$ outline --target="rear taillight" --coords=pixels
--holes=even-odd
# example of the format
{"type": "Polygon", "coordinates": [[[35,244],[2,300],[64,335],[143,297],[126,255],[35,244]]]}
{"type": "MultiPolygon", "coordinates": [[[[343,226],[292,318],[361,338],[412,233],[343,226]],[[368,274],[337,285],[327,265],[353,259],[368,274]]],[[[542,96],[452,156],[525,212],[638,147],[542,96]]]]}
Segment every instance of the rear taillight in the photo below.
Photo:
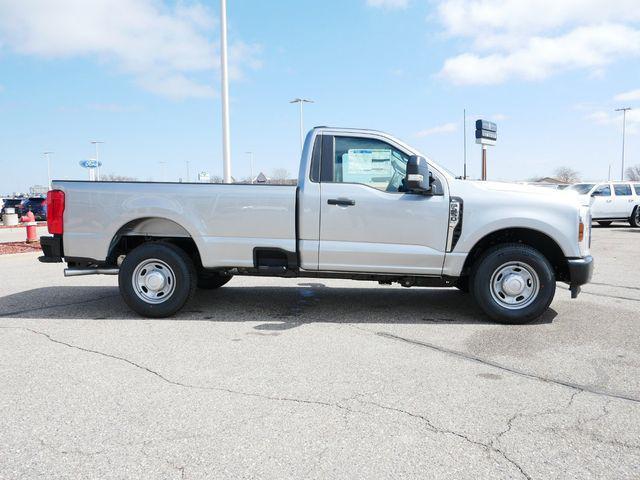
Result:
{"type": "Polygon", "coordinates": [[[47,193],[46,206],[47,204],[47,220],[48,230],[50,234],[63,234],[63,217],[65,206],[65,195],[63,191],[59,190],[52,190],[47,193]]]}

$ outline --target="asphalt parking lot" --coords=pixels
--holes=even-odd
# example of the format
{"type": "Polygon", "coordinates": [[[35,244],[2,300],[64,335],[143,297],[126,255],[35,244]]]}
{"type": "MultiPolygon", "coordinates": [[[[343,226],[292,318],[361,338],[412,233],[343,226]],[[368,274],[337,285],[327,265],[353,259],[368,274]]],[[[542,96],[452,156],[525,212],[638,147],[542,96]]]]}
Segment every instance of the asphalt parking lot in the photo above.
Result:
{"type": "Polygon", "coordinates": [[[0,478],[353,478],[528,478],[532,479],[639,478],[640,466],[640,229],[595,227],[592,250],[597,263],[594,280],[575,301],[563,285],[548,312],[539,322],[521,327],[489,324],[466,295],[453,289],[407,289],[362,282],[332,280],[236,278],[217,292],[201,292],[176,319],[146,320],[131,313],[120,298],[114,277],[62,277],[62,265],[39,265],[34,254],[0,256],[0,478]]]}

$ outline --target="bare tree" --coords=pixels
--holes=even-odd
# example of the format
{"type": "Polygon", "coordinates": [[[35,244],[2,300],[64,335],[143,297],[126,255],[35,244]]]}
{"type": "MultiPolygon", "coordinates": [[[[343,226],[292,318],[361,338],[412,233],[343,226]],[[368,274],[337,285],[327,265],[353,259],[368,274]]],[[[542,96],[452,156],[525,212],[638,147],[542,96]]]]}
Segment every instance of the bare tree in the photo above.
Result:
{"type": "Polygon", "coordinates": [[[640,181],[640,164],[626,168],[625,174],[628,180],[635,181],[640,181]]]}
{"type": "Polygon", "coordinates": [[[220,176],[216,175],[210,177],[210,183],[224,183],[224,179],[220,176]]]}
{"type": "Polygon", "coordinates": [[[271,181],[280,182],[285,181],[289,179],[290,175],[289,171],[283,168],[275,168],[271,177],[271,181]]]}
{"type": "Polygon", "coordinates": [[[554,173],[555,178],[565,183],[574,183],[580,181],[580,176],[579,172],[569,167],[561,166],[556,169],[554,173]]]}
{"type": "Polygon", "coordinates": [[[134,177],[112,174],[114,173],[108,173],[110,174],[105,174],[101,175],[101,181],[120,182],[128,182],[137,181],[138,179],[134,177]]]}

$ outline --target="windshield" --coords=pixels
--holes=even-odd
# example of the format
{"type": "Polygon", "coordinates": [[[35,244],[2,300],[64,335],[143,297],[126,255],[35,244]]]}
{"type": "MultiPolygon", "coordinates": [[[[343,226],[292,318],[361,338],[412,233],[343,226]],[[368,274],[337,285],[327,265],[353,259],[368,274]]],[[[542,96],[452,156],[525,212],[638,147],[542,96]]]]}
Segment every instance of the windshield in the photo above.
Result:
{"type": "Polygon", "coordinates": [[[575,191],[582,195],[587,193],[593,188],[595,184],[576,184],[567,188],[567,190],[575,191]]]}

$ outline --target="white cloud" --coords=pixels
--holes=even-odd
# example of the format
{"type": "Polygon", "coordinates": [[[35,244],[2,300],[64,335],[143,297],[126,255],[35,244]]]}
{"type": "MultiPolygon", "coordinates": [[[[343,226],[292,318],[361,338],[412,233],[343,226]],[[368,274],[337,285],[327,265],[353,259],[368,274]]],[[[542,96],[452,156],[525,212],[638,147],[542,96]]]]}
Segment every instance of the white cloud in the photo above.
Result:
{"type": "Polygon", "coordinates": [[[367,0],[367,5],[369,6],[382,8],[393,9],[402,9],[408,7],[409,0],[367,0]]]}
{"type": "Polygon", "coordinates": [[[640,100],[640,89],[630,91],[621,93],[615,96],[614,99],[616,101],[635,101],[640,100]]]}
{"type": "MultiPolygon", "coordinates": [[[[0,0],[0,46],[16,53],[51,59],[82,57],[95,59],[133,77],[136,83],[153,92],[174,98],[211,96],[215,92],[211,86],[216,80],[213,73],[219,68],[217,46],[214,41],[217,22],[211,11],[201,3],[180,1],[170,8],[154,0],[61,0],[54,2],[42,0],[0,0]]],[[[236,43],[231,45],[230,70],[235,79],[241,77],[245,69],[259,67],[259,46],[236,43]]]]}
{"type": "Polygon", "coordinates": [[[640,56],[640,10],[636,0],[618,0],[604,4],[598,0],[440,0],[437,9],[439,19],[448,36],[472,39],[469,50],[446,60],[440,74],[456,84],[496,84],[515,78],[530,80],[542,80],[566,70],[587,69],[592,77],[603,74],[607,65],[620,59],[640,56]]]}
{"type": "Polygon", "coordinates": [[[416,136],[420,137],[424,137],[438,134],[449,133],[456,131],[458,127],[457,123],[451,122],[447,123],[433,127],[422,130],[416,133],[416,136]]]}
{"type": "MultiPolygon", "coordinates": [[[[621,129],[622,127],[622,112],[600,110],[596,110],[587,115],[585,118],[595,124],[603,126],[614,126],[621,129]]],[[[626,129],[627,133],[632,134],[640,133],[640,110],[631,110],[626,113],[626,129]]]]}

